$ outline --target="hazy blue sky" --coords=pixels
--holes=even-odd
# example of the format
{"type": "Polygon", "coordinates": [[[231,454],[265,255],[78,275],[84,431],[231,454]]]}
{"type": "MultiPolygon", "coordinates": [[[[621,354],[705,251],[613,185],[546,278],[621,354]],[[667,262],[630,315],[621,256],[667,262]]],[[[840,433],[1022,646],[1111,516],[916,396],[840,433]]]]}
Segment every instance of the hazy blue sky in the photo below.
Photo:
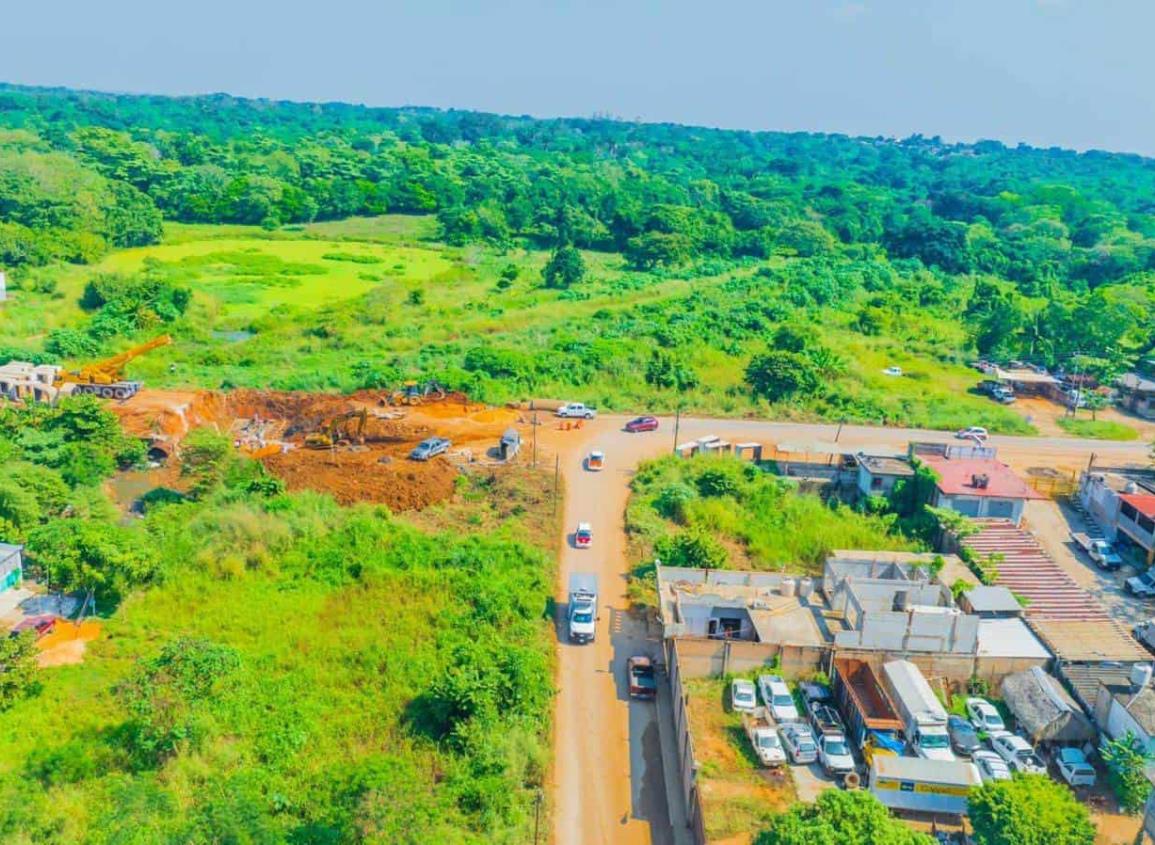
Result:
{"type": "Polygon", "coordinates": [[[378,105],[418,104],[545,116],[607,114],[622,117],[739,128],[832,131],[871,135],[939,134],[949,139],[997,138],[1010,142],[1155,153],[1155,3],[1150,0],[940,0],[590,0],[569,2],[408,0],[312,0],[307,4],[258,0],[202,0],[178,4],[141,0],[14,2],[4,8],[0,79],[13,82],[173,94],[215,92],[300,100],[340,100],[378,105]]]}

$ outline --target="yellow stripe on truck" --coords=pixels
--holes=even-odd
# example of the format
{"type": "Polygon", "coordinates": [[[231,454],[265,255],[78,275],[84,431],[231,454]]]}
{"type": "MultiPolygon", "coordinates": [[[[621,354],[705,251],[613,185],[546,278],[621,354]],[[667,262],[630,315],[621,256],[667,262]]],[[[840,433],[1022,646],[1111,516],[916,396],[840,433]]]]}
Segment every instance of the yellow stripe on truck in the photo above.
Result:
{"type": "Polygon", "coordinates": [[[917,793],[958,796],[969,796],[969,787],[943,784],[919,783],[888,778],[877,778],[873,787],[880,790],[900,791],[917,793]]]}

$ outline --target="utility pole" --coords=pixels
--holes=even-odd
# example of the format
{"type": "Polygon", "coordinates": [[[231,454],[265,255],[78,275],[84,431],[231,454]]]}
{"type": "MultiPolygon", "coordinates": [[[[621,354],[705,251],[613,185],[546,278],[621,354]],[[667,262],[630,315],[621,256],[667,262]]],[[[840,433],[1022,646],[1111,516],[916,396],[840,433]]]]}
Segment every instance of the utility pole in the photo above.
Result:
{"type": "Polygon", "coordinates": [[[533,443],[532,448],[532,466],[536,469],[537,463],[537,439],[538,417],[537,411],[535,409],[532,422],[533,443]]]}
{"type": "Polygon", "coordinates": [[[553,513],[556,515],[558,499],[560,468],[560,455],[556,455],[555,460],[554,489],[553,494],[553,513]]]}
{"type": "Polygon", "coordinates": [[[676,455],[677,451],[680,423],[680,413],[681,407],[680,403],[676,410],[675,424],[673,446],[673,451],[676,455]]]}
{"type": "Polygon", "coordinates": [[[535,798],[535,812],[534,835],[534,845],[538,845],[539,839],[539,833],[540,811],[543,800],[543,793],[540,787],[537,790],[535,798]]]}

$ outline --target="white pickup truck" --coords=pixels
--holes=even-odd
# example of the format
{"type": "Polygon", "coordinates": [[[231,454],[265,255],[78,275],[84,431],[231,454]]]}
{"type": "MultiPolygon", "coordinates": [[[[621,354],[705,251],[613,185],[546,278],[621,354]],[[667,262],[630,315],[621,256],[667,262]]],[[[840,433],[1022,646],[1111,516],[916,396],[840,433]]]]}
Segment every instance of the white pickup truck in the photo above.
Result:
{"type": "Polygon", "coordinates": [[[774,767],[784,765],[786,761],[786,753],[778,734],[775,726],[767,717],[765,708],[759,707],[752,713],[742,713],[742,722],[756,755],[763,766],[774,767]]]}
{"type": "Polygon", "coordinates": [[[560,406],[555,412],[556,416],[563,418],[577,418],[590,420],[595,418],[596,414],[596,410],[587,406],[582,403],[567,403],[560,406]]]}
{"type": "Polygon", "coordinates": [[[1094,539],[1083,533],[1071,532],[1071,540],[1087,553],[1092,560],[1099,568],[1111,571],[1119,569],[1122,565],[1123,561],[1110,543],[1100,538],[1094,539]]]}

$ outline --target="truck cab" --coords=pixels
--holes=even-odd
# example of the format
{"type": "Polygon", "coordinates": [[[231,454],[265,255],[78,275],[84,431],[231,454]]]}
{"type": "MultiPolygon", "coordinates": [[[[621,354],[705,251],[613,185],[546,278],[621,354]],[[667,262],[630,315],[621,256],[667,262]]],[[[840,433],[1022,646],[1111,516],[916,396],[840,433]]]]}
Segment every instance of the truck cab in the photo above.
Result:
{"type": "Polygon", "coordinates": [[[575,572],[570,579],[568,615],[568,632],[570,641],[578,643],[594,642],[596,632],[598,595],[596,575],[575,572]]]}
{"type": "Polygon", "coordinates": [[[912,749],[917,755],[926,759],[945,761],[953,761],[957,759],[951,748],[949,734],[944,726],[936,725],[919,725],[913,730],[908,738],[912,749]]]}

